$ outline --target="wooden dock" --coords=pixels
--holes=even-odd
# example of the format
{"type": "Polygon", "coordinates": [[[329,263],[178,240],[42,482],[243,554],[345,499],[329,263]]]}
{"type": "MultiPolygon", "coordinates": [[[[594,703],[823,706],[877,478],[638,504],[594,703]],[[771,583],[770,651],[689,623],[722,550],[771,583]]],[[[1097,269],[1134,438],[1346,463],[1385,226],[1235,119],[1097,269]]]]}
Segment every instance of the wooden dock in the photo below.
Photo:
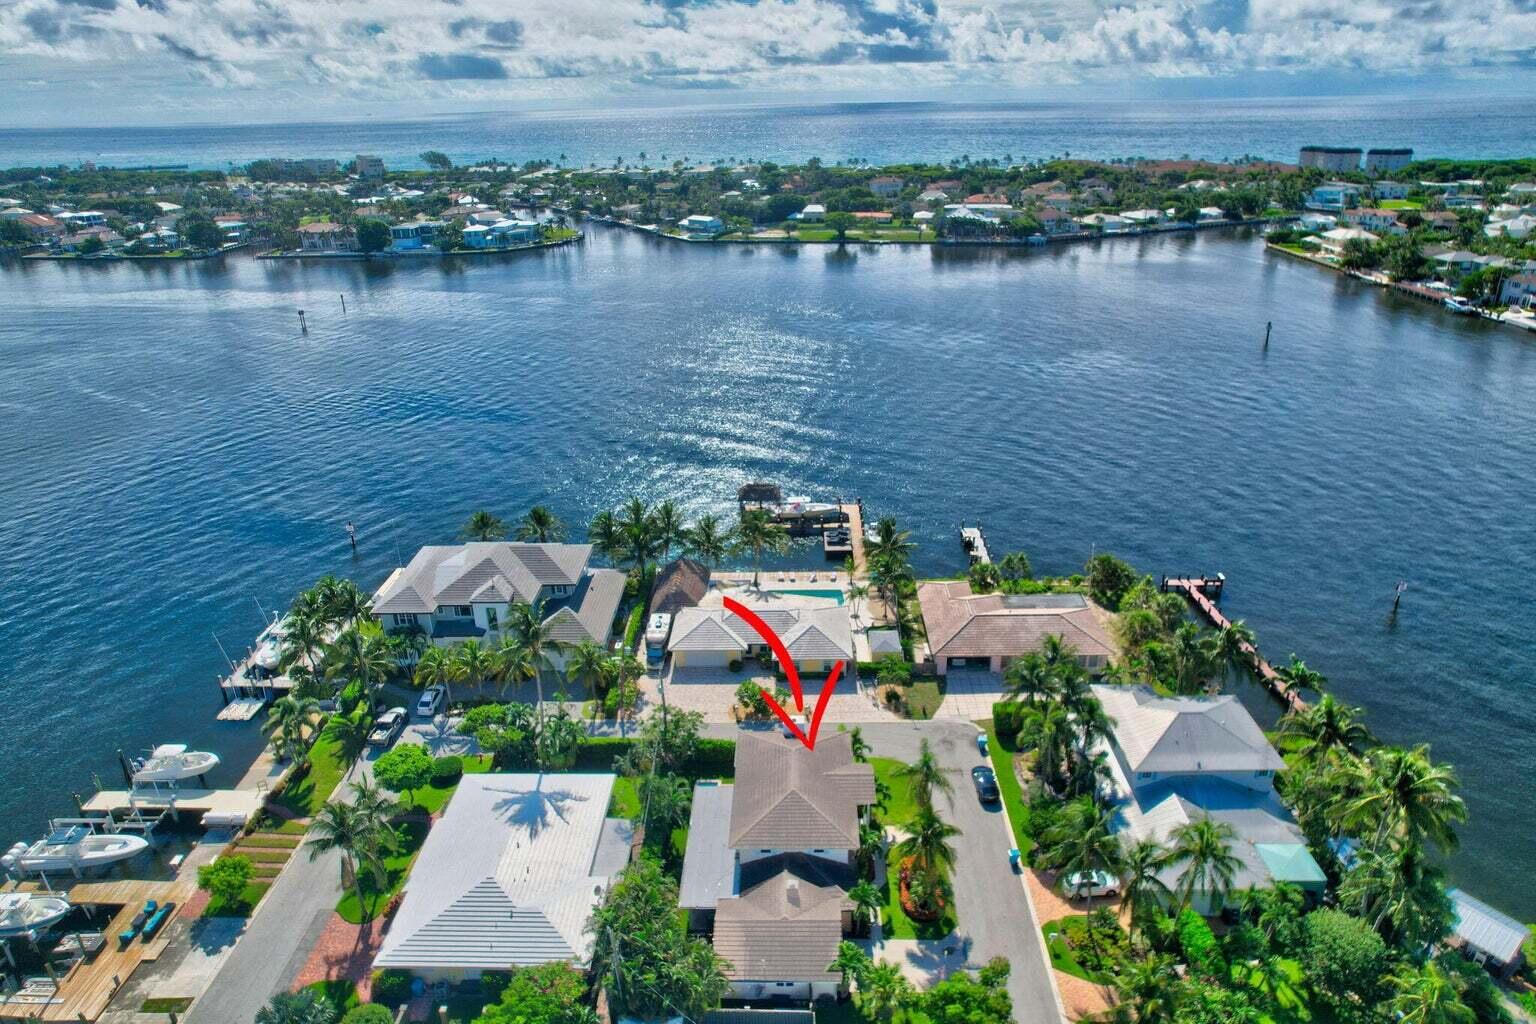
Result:
{"type": "MultiPolygon", "coordinates": [[[[1223,574],[1212,577],[1162,577],[1161,590],[1180,593],[1187,598],[1200,614],[1217,629],[1224,629],[1232,624],[1214,603],[1222,593],[1226,580],[1223,574]]],[[[1251,659],[1254,673],[1262,685],[1290,711],[1300,711],[1308,706],[1296,690],[1282,678],[1252,644],[1245,642],[1240,647],[1251,659]]]]}
{"type": "Polygon", "coordinates": [[[840,504],[845,523],[850,535],[850,552],[854,562],[854,575],[862,579],[867,573],[863,514],[861,504],[857,502],[840,504]]]}
{"type": "Polygon", "coordinates": [[[245,815],[244,820],[251,820],[262,808],[266,794],[263,789],[222,789],[181,788],[174,790],[102,790],[81,804],[82,813],[93,815],[115,815],[131,813],[135,810],[147,814],[166,812],[200,815],[245,815]]]}
{"type": "Polygon", "coordinates": [[[969,557],[971,565],[982,564],[990,564],[992,560],[985,536],[979,521],[974,527],[968,527],[961,523],[959,530],[961,545],[969,557]]]}
{"type": "Polygon", "coordinates": [[[153,962],[161,956],[171,941],[172,923],[196,891],[195,876],[170,881],[122,880],[76,883],[65,893],[73,905],[107,908],[108,913],[96,912],[93,924],[103,932],[105,944],[92,960],[79,962],[59,978],[57,994],[48,1002],[10,1000],[0,1001],[0,1020],[95,1021],[140,964],[153,962]],[[149,943],[137,938],[124,945],[117,937],[150,898],[159,904],[176,903],[176,907],[149,943]]]}

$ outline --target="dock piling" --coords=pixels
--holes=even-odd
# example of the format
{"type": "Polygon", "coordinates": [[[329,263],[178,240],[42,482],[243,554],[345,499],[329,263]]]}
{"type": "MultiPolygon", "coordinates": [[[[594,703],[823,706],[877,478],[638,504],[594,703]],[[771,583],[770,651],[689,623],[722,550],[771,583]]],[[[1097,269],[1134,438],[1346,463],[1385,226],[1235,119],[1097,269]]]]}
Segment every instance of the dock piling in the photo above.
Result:
{"type": "Polygon", "coordinates": [[[307,334],[307,324],[305,316],[305,311],[302,309],[298,309],[298,316],[302,334],[307,334]]]}
{"type": "Polygon", "coordinates": [[[347,311],[345,296],[343,292],[340,296],[341,306],[343,314],[345,315],[347,311]]]}
{"type": "Polygon", "coordinates": [[[1262,350],[1267,351],[1269,345],[1272,328],[1272,321],[1266,322],[1266,332],[1262,350]]]}

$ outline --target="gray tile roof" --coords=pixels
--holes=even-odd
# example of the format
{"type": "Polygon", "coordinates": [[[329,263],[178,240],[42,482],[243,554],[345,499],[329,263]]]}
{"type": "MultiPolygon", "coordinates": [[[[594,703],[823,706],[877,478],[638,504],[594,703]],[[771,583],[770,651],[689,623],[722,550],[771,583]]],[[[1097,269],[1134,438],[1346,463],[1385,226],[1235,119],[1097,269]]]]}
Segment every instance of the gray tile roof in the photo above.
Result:
{"type": "Polygon", "coordinates": [[[918,595],[931,651],[936,656],[965,658],[1003,656],[1016,657],[1040,650],[1047,636],[1060,636],[1083,656],[1113,657],[1113,644],[1086,601],[1075,607],[1056,607],[1051,603],[1020,601],[1003,594],[974,595],[967,581],[936,581],[919,584],[918,595]]]}
{"type": "Polygon", "coordinates": [[[591,939],[585,925],[610,876],[593,874],[615,777],[611,774],[489,774],[465,776],[444,814],[429,833],[407,881],[404,899],[375,960],[375,967],[497,969],[561,960],[585,961],[590,957],[591,939]]]}
{"type": "Polygon", "coordinates": [[[712,940],[717,953],[731,964],[726,976],[738,981],[836,981],[838,974],[827,969],[836,956],[843,933],[843,911],[852,908],[845,887],[852,884],[852,871],[838,872],[837,865],[818,857],[787,853],[742,866],[742,895],[719,901],[712,940]]]}
{"type": "MultiPolygon", "coordinates": [[[[802,604],[803,597],[764,592],[744,601],[783,641],[794,660],[851,660],[853,656],[852,630],[845,606],[818,601],[802,604]]],[[[762,637],[741,618],[718,605],[683,608],[676,614],[668,650],[696,650],[742,652],[750,645],[763,645],[762,637]]]]}
{"type": "Polygon", "coordinates": [[[1092,689],[1114,725],[1114,740],[1131,772],[1173,773],[1272,771],[1284,769],[1284,762],[1264,736],[1261,729],[1234,695],[1207,698],[1159,696],[1147,687],[1099,686],[1092,689]]]}
{"type": "Polygon", "coordinates": [[[586,572],[571,595],[549,602],[544,606],[552,640],[573,645],[587,639],[605,646],[611,633],[616,612],[624,594],[626,578],[623,572],[610,569],[594,569],[586,572]]]}
{"type": "Polygon", "coordinates": [[[432,612],[440,604],[467,604],[481,602],[506,603],[514,597],[527,601],[533,600],[542,586],[574,586],[579,580],[591,554],[591,544],[538,544],[503,542],[476,542],[452,546],[428,546],[420,549],[409,564],[391,575],[374,596],[373,609],[376,614],[432,612]]]}
{"type": "Polygon", "coordinates": [[[719,900],[735,894],[736,878],[735,854],[728,841],[734,786],[695,783],[679,896],[679,905],[686,909],[714,909],[719,900]]]}
{"type": "Polygon", "coordinates": [[[736,849],[820,849],[852,850],[858,847],[858,809],[875,801],[874,775],[871,766],[854,762],[848,733],[821,734],[814,750],[807,749],[799,740],[776,731],[762,733],[742,732],[736,746],[734,795],[731,808],[729,842],[736,849]]]}

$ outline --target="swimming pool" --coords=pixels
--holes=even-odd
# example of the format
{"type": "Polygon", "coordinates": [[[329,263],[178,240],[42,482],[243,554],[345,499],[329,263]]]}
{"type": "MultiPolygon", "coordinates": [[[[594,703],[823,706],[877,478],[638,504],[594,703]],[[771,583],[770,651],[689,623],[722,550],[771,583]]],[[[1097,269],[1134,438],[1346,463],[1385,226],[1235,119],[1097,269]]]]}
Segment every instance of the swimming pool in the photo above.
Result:
{"type": "Polygon", "coordinates": [[[844,592],[839,589],[785,589],[775,588],[770,592],[781,594],[789,594],[812,597],[835,599],[838,605],[844,604],[844,592]]]}

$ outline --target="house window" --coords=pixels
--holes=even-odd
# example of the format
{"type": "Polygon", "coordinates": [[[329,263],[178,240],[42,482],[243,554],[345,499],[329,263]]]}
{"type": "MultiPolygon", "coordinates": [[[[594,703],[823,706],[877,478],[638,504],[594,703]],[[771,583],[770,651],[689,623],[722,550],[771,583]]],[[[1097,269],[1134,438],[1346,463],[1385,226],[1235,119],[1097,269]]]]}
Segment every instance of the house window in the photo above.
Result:
{"type": "Polygon", "coordinates": [[[396,613],[391,616],[393,626],[404,627],[413,626],[417,624],[417,616],[413,613],[396,613]]]}
{"type": "Polygon", "coordinates": [[[1254,778],[1267,778],[1271,775],[1270,771],[1263,770],[1253,772],[1254,778]]]}
{"type": "Polygon", "coordinates": [[[444,606],[441,610],[443,614],[464,618],[472,617],[473,614],[472,607],[468,605],[451,605],[449,606],[444,606]]]}
{"type": "Polygon", "coordinates": [[[1142,780],[1154,778],[1156,773],[1147,772],[1137,772],[1137,778],[1142,780]]]}
{"type": "Polygon", "coordinates": [[[486,608],[486,621],[488,629],[495,630],[498,626],[498,614],[494,607],[486,608]]]}

